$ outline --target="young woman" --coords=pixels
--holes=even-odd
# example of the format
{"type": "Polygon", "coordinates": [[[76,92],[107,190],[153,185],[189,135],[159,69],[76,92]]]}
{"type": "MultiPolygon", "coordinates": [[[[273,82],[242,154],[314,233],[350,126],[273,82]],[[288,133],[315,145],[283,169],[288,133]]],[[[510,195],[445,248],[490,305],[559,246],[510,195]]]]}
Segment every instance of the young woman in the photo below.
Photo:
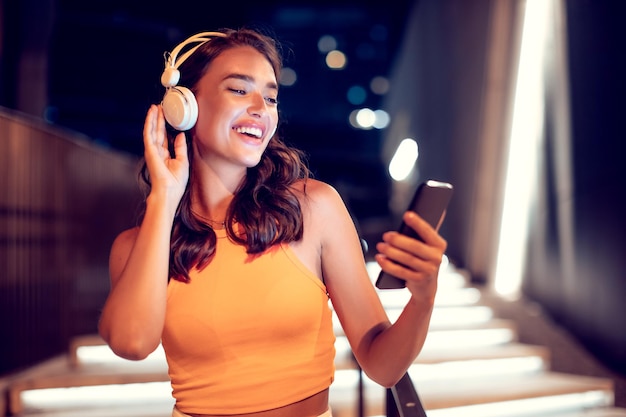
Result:
{"type": "Polygon", "coordinates": [[[362,370],[382,386],[394,386],[420,352],[427,333],[437,287],[437,275],[447,242],[415,213],[407,212],[403,219],[423,238],[423,242],[389,231],[377,245],[376,259],[382,269],[406,280],[412,296],[397,321],[390,323],[366,270],[361,245],[352,220],[335,188],[310,177],[299,152],[285,145],[275,132],[279,121],[277,102],[281,60],[274,40],[253,30],[225,30],[205,39],[177,67],[181,77],[177,85],[189,87],[197,103],[197,121],[187,131],[169,136],[162,105],[150,106],[144,124],[145,176],[149,188],[140,225],[121,233],[113,244],[110,256],[111,291],[102,311],[99,332],[118,356],[135,360],[143,359],[161,343],[165,351],[176,405],[172,416],[206,416],[305,417],[330,416],[328,394],[334,372],[334,340],[330,300],[362,370]]]}

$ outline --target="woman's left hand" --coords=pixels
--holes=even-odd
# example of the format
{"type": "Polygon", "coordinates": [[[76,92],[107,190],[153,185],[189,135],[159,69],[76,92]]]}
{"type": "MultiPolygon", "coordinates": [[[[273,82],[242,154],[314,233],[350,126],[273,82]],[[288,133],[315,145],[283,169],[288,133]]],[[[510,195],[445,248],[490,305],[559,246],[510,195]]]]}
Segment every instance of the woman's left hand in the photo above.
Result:
{"type": "Polygon", "coordinates": [[[440,236],[436,230],[414,212],[406,211],[402,220],[422,238],[423,242],[395,231],[390,231],[383,234],[383,242],[379,242],[376,246],[377,251],[376,260],[384,271],[404,280],[414,299],[427,301],[432,303],[436,294],[439,269],[447,247],[447,241],[440,236]]]}

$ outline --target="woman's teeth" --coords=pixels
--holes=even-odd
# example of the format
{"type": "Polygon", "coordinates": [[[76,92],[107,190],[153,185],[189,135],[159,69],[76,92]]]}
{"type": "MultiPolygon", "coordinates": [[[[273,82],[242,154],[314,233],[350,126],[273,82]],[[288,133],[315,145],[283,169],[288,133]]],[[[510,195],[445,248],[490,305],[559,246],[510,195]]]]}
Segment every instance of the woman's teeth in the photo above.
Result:
{"type": "Polygon", "coordinates": [[[259,138],[262,136],[262,132],[260,128],[250,127],[238,127],[234,129],[236,132],[259,138]]]}

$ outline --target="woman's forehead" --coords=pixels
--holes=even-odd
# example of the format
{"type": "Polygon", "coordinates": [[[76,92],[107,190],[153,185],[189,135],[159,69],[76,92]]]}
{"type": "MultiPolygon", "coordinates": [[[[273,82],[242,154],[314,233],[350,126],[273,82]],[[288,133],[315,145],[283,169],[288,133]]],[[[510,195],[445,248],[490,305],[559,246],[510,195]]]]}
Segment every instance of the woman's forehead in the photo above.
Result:
{"type": "Polygon", "coordinates": [[[262,77],[276,79],[276,75],[273,67],[267,57],[257,50],[250,46],[238,46],[222,51],[210,64],[208,70],[218,76],[226,77],[230,74],[241,74],[255,78],[262,77]]]}

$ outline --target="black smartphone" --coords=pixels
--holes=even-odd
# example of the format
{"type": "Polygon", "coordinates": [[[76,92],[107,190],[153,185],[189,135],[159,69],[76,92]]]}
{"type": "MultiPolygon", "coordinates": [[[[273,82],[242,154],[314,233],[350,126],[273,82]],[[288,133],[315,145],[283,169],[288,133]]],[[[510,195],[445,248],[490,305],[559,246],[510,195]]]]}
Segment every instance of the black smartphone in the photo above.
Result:
{"type": "MultiPolygon", "coordinates": [[[[419,185],[407,209],[415,212],[432,226],[433,228],[438,229],[444,214],[452,197],[453,187],[450,183],[433,180],[428,180],[419,185]]],[[[381,270],[375,284],[378,289],[396,289],[403,288],[407,285],[405,281],[381,270]]],[[[402,234],[421,240],[419,236],[413,229],[402,222],[398,230],[402,234]]]]}

